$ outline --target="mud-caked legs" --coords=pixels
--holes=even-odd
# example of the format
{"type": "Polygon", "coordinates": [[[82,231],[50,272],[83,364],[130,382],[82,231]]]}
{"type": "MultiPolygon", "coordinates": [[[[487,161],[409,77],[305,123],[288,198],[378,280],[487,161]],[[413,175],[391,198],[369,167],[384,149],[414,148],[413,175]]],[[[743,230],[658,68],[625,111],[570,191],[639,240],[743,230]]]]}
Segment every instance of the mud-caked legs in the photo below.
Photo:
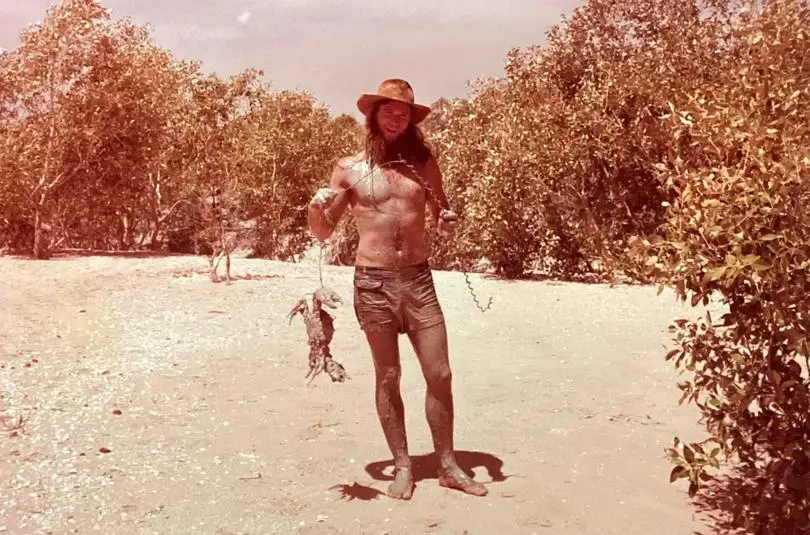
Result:
{"type": "Polygon", "coordinates": [[[449,362],[447,333],[445,323],[436,325],[408,333],[419,360],[426,383],[425,413],[431,430],[435,450],[439,463],[439,483],[443,486],[461,490],[466,493],[481,496],[488,494],[486,487],[472,480],[457,464],[454,448],[454,409],[452,387],[452,375],[449,362]]]}
{"type": "Polygon", "coordinates": [[[408,499],[412,496],[414,484],[410,457],[408,451],[405,425],[404,406],[400,390],[401,372],[397,331],[389,330],[378,332],[367,332],[366,336],[370,346],[375,366],[375,397],[377,413],[386,439],[394,460],[395,479],[388,489],[389,496],[400,499],[408,499]]]}

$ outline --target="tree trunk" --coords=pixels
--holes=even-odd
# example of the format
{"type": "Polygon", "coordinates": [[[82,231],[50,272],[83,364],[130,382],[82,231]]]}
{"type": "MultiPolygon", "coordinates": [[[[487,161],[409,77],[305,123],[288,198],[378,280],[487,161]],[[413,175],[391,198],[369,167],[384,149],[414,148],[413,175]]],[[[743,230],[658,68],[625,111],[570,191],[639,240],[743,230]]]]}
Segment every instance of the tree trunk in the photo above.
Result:
{"type": "Polygon", "coordinates": [[[150,240],[150,248],[153,250],[159,250],[162,244],[159,241],[159,235],[162,227],[160,218],[156,218],[153,222],[152,230],[150,240]]]}
{"type": "Polygon", "coordinates": [[[47,247],[45,246],[42,234],[42,221],[41,208],[39,205],[35,209],[34,226],[33,256],[37,259],[44,259],[48,257],[47,247]]]}
{"type": "Polygon", "coordinates": [[[119,220],[119,235],[118,239],[120,250],[131,250],[133,245],[134,240],[132,230],[132,219],[127,211],[123,211],[120,215],[119,220]]]}

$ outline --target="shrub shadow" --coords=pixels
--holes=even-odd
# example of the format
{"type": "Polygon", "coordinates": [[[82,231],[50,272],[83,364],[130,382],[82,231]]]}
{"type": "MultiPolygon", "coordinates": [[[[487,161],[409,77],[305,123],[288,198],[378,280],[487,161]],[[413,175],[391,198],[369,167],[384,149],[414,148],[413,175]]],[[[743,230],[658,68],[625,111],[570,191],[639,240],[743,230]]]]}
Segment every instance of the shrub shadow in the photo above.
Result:
{"type": "Polygon", "coordinates": [[[628,276],[624,277],[612,277],[608,275],[587,273],[576,274],[558,274],[526,273],[513,277],[495,273],[477,273],[482,279],[492,281],[506,283],[531,282],[540,282],[555,286],[561,286],[569,284],[604,286],[616,287],[619,286],[646,286],[650,284],[650,281],[637,280],[628,276]]]}
{"type": "MultiPolygon", "coordinates": [[[[67,260],[75,258],[94,257],[130,258],[134,259],[155,258],[182,257],[193,257],[200,256],[189,253],[181,253],[162,250],[151,250],[147,249],[135,250],[125,250],[119,251],[84,249],[56,249],[51,254],[50,260],[67,260]]],[[[20,255],[23,258],[28,258],[33,259],[33,257],[20,255]]]]}
{"type": "MultiPolygon", "coordinates": [[[[802,512],[792,519],[784,515],[781,507],[789,500],[786,495],[779,493],[773,495],[767,490],[773,487],[762,478],[760,473],[738,468],[723,476],[718,476],[707,482],[702,483],[702,488],[693,499],[697,512],[711,528],[710,532],[695,532],[696,535],[745,535],[753,532],[761,535],[802,534],[810,533],[810,521],[808,521],[808,505],[799,508],[802,512]],[[752,519],[759,525],[753,529],[741,527],[742,518],[752,519]]],[[[795,495],[792,501],[795,505],[797,501],[795,495]]]]}

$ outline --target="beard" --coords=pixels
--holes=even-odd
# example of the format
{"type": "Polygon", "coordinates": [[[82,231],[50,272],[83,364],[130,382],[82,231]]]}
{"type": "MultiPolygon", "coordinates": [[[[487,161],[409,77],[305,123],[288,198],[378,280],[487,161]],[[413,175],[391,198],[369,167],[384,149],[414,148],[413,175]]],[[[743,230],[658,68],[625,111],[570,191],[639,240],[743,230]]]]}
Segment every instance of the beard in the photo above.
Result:
{"type": "Polygon", "coordinates": [[[414,125],[410,125],[401,135],[392,141],[388,141],[378,132],[370,130],[366,136],[366,157],[372,167],[396,161],[404,161],[411,165],[425,165],[432,153],[423,140],[419,132],[414,125]]]}
{"type": "Polygon", "coordinates": [[[366,125],[367,133],[365,143],[366,159],[371,167],[382,166],[395,161],[403,161],[412,166],[420,166],[425,164],[432,155],[432,152],[425,142],[422,133],[415,125],[411,124],[402,134],[392,141],[386,141],[376,124],[376,113],[372,113],[366,125]]]}

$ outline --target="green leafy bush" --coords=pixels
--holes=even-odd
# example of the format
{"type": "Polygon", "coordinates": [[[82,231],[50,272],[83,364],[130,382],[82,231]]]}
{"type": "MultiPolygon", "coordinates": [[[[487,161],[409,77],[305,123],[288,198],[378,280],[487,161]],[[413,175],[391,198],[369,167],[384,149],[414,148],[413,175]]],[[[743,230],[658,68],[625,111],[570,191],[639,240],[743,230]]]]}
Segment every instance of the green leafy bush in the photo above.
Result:
{"type": "Polygon", "coordinates": [[[676,464],[672,477],[689,479],[691,493],[696,494],[710,469],[719,467],[719,454],[735,461],[738,476],[723,481],[735,497],[729,504],[732,524],[758,534],[803,533],[810,529],[810,391],[808,387],[810,254],[810,68],[807,64],[810,12],[804,2],[770,1],[759,10],[752,4],[747,16],[736,23],[727,45],[723,64],[714,80],[680,97],[681,105],[671,105],[665,121],[683,143],[681,149],[655,165],[660,179],[673,194],[661,235],[648,242],[658,274],[695,306],[717,296],[728,310],[723,316],[694,322],[680,321],[672,328],[678,345],[667,357],[690,377],[682,383],[683,401],[694,402],[701,412],[711,438],[704,444],[680,445],[669,452],[676,464]]]}

